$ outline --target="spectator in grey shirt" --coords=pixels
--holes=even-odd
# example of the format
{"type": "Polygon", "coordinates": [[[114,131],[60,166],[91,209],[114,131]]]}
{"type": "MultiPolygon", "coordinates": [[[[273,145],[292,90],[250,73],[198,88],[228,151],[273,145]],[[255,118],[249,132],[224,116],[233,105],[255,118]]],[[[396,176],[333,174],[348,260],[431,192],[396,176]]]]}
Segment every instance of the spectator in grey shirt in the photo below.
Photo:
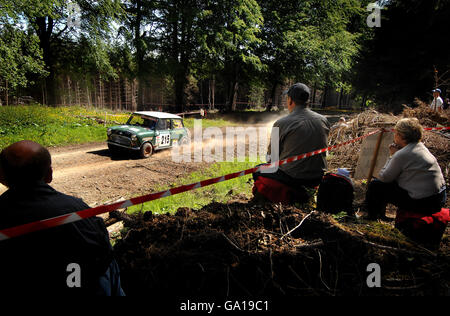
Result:
{"type": "Polygon", "coordinates": [[[423,129],[416,118],[406,118],[401,120],[395,125],[394,136],[394,144],[390,144],[390,150],[391,156],[380,172],[378,178],[373,180],[369,185],[367,190],[365,203],[368,213],[370,219],[377,219],[385,216],[386,205],[390,203],[409,211],[429,215],[440,211],[446,200],[446,190],[445,181],[439,165],[436,159],[429,151],[421,141],[423,129]]]}
{"type": "MultiPolygon", "coordinates": [[[[273,126],[272,133],[276,127],[279,133],[279,160],[281,160],[327,147],[328,142],[327,138],[330,129],[330,125],[327,119],[323,116],[307,108],[306,105],[310,95],[310,91],[308,87],[301,83],[296,83],[285,92],[287,95],[287,107],[290,114],[276,121],[273,126]]],[[[273,179],[293,188],[300,192],[299,197],[301,201],[301,196],[306,197],[303,193],[305,187],[314,187],[320,184],[324,173],[327,168],[326,153],[322,153],[308,158],[281,165],[277,171],[273,173],[254,173],[254,180],[261,176],[273,179]]],[[[269,154],[273,151],[269,148],[269,154]]]]}

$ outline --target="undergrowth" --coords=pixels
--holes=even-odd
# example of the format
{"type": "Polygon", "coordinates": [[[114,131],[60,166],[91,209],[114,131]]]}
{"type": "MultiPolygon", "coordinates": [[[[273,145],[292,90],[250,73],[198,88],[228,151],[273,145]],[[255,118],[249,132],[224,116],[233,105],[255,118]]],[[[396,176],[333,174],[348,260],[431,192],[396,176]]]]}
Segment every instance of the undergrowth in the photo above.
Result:
{"type": "Polygon", "coordinates": [[[39,143],[45,146],[51,146],[73,144],[89,142],[101,141],[105,140],[106,134],[106,130],[104,124],[100,124],[96,118],[105,117],[105,110],[82,108],[84,107],[51,107],[35,105],[33,106],[14,106],[0,107],[0,148],[3,148],[15,142],[22,140],[31,140],[39,143]]]}

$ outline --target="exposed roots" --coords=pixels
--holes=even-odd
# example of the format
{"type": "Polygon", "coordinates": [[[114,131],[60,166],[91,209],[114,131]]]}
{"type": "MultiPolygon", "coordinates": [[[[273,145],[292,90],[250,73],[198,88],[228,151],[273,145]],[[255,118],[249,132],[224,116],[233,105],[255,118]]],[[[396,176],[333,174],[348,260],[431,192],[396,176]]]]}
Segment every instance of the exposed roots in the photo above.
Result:
{"type": "Polygon", "coordinates": [[[450,262],[446,253],[428,251],[405,242],[397,243],[393,241],[382,244],[383,239],[375,240],[356,232],[356,228],[337,222],[331,216],[278,205],[257,206],[245,203],[220,204],[214,203],[198,211],[180,209],[176,215],[138,215],[132,229],[124,231],[124,237],[116,243],[115,249],[121,269],[123,286],[128,295],[212,296],[216,297],[285,295],[289,296],[306,295],[402,295],[443,294],[448,288],[450,262]],[[366,280],[369,274],[366,270],[369,263],[378,263],[382,270],[382,287],[377,289],[367,287],[366,280]]]}

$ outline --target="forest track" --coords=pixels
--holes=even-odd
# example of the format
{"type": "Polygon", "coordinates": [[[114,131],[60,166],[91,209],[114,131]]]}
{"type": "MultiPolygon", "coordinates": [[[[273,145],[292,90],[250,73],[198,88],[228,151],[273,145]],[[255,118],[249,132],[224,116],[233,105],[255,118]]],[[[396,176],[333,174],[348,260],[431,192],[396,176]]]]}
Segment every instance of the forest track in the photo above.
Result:
{"type": "MultiPolygon", "coordinates": [[[[153,193],[156,187],[169,186],[176,183],[178,179],[186,177],[193,172],[206,169],[210,163],[204,162],[195,162],[193,158],[191,162],[174,162],[170,150],[157,151],[149,159],[140,159],[137,154],[125,154],[112,158],[105,142],[83,144],[55,147],[50,147],[49,150],[52,156],[53,178],[51,186],[61,192],[81,198],[90,206],[95,206],[116,201],[123,198],[153,193]]],[[[241,127],[258,127],[265,126],[269,128],[278,116],[270,115],[256,121],[252,119],[242,123],[241,127]]],[[[214,142],[203,142],[202,147],[210,145],[214,146],[214,142]]],[[[0,184],[0,194],[6,191],[6,187],[0,184]]],[[[224,135],[227,127],[220,127],[224,135]]],[[[245,138],[246,146],[249,138],[245,138]]]]}

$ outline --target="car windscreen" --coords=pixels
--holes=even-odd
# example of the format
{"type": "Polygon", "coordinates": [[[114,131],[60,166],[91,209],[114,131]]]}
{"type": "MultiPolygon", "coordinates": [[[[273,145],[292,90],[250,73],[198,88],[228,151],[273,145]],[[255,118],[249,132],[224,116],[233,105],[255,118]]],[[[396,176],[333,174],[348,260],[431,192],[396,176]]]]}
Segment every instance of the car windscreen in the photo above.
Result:
{"type": "Polygon", "coordinates": [[[173,119],[172,122],[172,128],[175,129],[182,128],[184,127],[182,121],[182,120],[177,119],[173,119]]]}
{"type": "Polygon", "coordinates": [[[127,122],[127,125],[131,125],[145,127],[145,128],[154,129],[157,121],[157,119],[155,118],[145,116],[137,115],[133,114],[133,116],[132,114],[127,122]]]}

